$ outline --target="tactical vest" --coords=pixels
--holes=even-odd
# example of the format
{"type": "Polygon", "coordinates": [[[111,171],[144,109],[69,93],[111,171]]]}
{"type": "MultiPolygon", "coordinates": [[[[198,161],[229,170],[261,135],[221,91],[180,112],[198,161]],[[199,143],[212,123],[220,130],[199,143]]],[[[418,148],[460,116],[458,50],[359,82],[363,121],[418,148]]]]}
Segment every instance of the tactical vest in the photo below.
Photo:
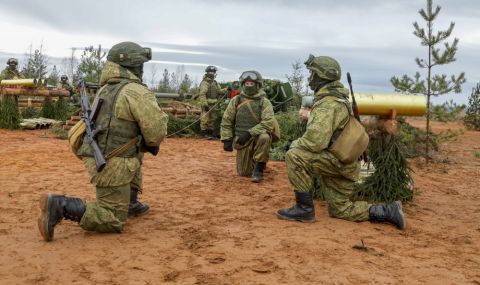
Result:
{"type": "Polygon", "coordinates": [[[213,80],[209,85],[206,95],[207,99],[216,99],[218,98],[218,94],[217,85],[216,81],[213,80]]]}
{"type": "MultiPolygon", "coordinates": [[[[97,96],[100,99],[104,100],[96,120],[96,129],[101,130],[96,140],[100,148],[105,156],[111,153],[115,150],[125,145],[130,142],[135,138],[140,136],[141,133],[137,123],[133,121],[122,120],[115,117],[115,109],[116,101],[121,90],[125,86],[132,81],[124,80],[119,83],[113,84],[108,84],[102,88],[97,96]]],[[[135,157],[139,152],[139,144],[137,143],[118,155],[118,157],[135,157]]],[[[82,147],[81,150],[86,150],[86,153],[80,154],[84,156],[94,156],[90,147],[86,148],[82,147]]],[[[88,145],[86,141],[84,141],[83,146],[88,145]]]]}
{"type": "Polygon", "coordinates": [[[236,103],[235,130],[235,135],[239,136],[261,122],[262,118],[263,100],[264,100],[263,96],[257,99],[252,99],[246,98],[242,95],[240,95],[235,97],[236,103]]]}

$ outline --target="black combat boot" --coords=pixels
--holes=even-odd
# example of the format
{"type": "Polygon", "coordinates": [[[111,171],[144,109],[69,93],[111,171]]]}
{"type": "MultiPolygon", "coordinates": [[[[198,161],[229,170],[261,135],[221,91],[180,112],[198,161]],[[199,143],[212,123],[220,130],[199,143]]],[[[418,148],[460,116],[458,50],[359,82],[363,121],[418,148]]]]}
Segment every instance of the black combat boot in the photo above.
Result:
{"type": "Polygon", "coordinates": [[[215,140],[216,138],[214,135],[214,130],[210,129],[207,129],[207,132],[208,138],[206,139],[211,140],[215,140]]]}
{"type": "Polygon", "coordinates": [[[139,189],[135,188],[131,188],[130,202],[128,212],[128,217],[136,217],[141,216],[145,214],[149,211],[149,205],[145,203],[142,203],[138,201],[138,197],[139,189]]]}
{"type": "Polygon", "coordinates": [[[252,174],[251,181],[257,183],[259,183],[262,179],[263,181],[263,174],[266,163],[264,162],[257,162],[255,166],[255,168],[252,174]]]}
{"type": "Polygon", "coordinates": [[[298,221],[305,222],[315,222],[315,211],[313,201],[312,193],[306,192],[300,192],[295,190],[296,203],[293,207],[285,209],[281,209],[277,211],[277,217],[281,219],[298,221]]]}
{"type": "Polygon", "coordinates": [[[402,209],[401,201],[396,201],[396,202],[385,204],[372,205],[369,209],[369,220],[372,222],[385,222],[393,224],[403,231],[406,227],[406,223],[402,209]]]}
{"type": "Polygon", "coordinates": [[[38,226],[41,234],[45,241],[49,241],[53,240],[54,234],[54,227],[63,219],[68,219],[79,223],[84,214],[86,209],[84,201],[79,198],[71,197],[65,197],[64,195],[52,194],[43,194],[40,199],[40,204],[41,214],[38,220],[38,226]]]}

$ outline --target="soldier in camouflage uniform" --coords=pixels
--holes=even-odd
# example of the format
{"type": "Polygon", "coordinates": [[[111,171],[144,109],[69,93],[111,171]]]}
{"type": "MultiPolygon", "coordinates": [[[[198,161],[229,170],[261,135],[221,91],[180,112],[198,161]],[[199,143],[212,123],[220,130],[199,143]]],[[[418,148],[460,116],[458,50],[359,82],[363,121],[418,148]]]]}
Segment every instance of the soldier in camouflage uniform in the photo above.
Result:
{"type": "Polygon", "coordinates": [[[325,188],[325,196],[330,216],[357,222],[369,220],[373,222],[389,222],[401,229],[405,229],[405,222],[400,202],[377,205],[373,205],[364,201],[351,201],[355,183],[359,178],[360,164],[358,160],[350,164],[343,164],[329,151],[329,147],[338,136],[350,118],[351,106],[348,100],[349,92],[340,82],[341,70],[337,61],[332,58],[324,56],[315,57],[311,55],[305,63],[310,72],[309,83],[310,88],[315,92],[314,103],[309,118],[306,131],[303,136],[292,143],[290,149],[286,154],[286,163],[289,181],[293,185],[297,204],[290,208],[278,210],[277,216],[282,219],[310,222],[315,221],[315,214],[312,193],[315,177],[322,177],[325,188]]]}
{"type": "Polygon", "coordinates": [[[243,89],[242,93],[231,100],[228,105],[223,116],[221,124],[221,139],[224,144],[224,151],[233,151],[234,147],[237,151],[236,159],[237,169],[237,173],[241,176],[251,176],[253,182],[260,182],[263,178],[263,172],[269,157],[269,151],[271,146],[272,140],[271,134],[274,127],[274,114],[272,105],[261,88],[263,81],[261,75],[256,71],[246,71],[241,75],[240,79],[243,89]]]}
{"type": "Polygon", "coordinates": [[[158,153],[160,143],[166,135],[168,117],[159,107],[154,95],[146,86],[142,84],[143,64],[151,59],[151,50],[130,42],[122,42],[112,47],[108,53],[107,60],[101,76],[101,88],[96,96],[104,100],[96,121],[97,129],[103,130],[97,135],[97,143],[105,156],[114,152],[117,154],[108,159],[104,168],[101,172],[97,172],[95,162],[91,148],[86,138],[76,154],[82,157],[91,178],[91,182],[96,186],[96,200],[85,202],[79,198],[53,194],[43,194],[40,200],[41,215],[38,220],[38,226],[43,237],[47,242],[53,239],[55,225],[63,219],[68,219],[78,222],[82,228],[89,231],[104,232],[121,232],[127,219],[129,208],[129,201],[132,206],[132,195],[136,195],[137,191],[132,191],[134,187],[141,190],[141,167],[143,152],[147,151],[153,154],[158,153]]]}
{"type": "Polygon", "coordinates": [[[15,58],[10,58],[9,60],[8,58],[7,64],[8,66],[1,72],[0,76],[0,80],[20,79],[24,78],[23,77],[20,73],[17,68],[18,64],[18,60],[15,58]]]}
{"type": "Polygon", "coordinates": [[[61,89],[65,89],[69,91],[70,95],[70,99],[74,106],[80,107],[81,105],[81,101],[80,94],[77,94],[74,88],[69,84],[67,75],[61,75],[59,84],[57,84],[57,88],[61,89]]]}
{"type": "Polygon", "coordinates": [[[208,66],[205,70],[206,74],[205,74],[201,83],[199,87],[199,101],[202,108],[201,118],[200,123],[202,134],[206,139],[214,139],[214,133],[215,123],[217,119],[216,109],[215,104],[216,105],[220,96],[225,94],[227,90],[221,88],[219,84],[215,79],[217,68],[213,66],[208,66]]]}

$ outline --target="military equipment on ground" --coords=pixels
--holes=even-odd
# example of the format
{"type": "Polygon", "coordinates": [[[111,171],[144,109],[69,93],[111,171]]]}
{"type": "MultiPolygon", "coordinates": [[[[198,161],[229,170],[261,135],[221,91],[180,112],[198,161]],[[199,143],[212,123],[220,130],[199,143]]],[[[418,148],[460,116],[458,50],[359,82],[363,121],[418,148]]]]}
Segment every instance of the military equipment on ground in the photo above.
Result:
{"type": "Polygon", "coordinates": [[[106,160],[96,141],[96,137],[101,130],[96,128],[95,122],[101,107],[103,103],[103,99],[96,97],[93,105],[93,109],[90,108],[90,104],[89,99],[86,93],[85,83],[82,78],[80,81],[81,90],[80,95],[81,93],[82,117],[84,121],[86,132],[85,137],[87,142],[90,146],[92,150],[95,159],[96,167],[96,171],[101,172],[106,164],[106,160]]]}
{"type": "Polygon", "coordinates": [[[18,86],[25,87],[33,88],[38,87],[45,87],[47,84],[47,80],[45,79],[12,79],[8,80],[1,80],[0,82],[0,86],[3,86],[18,87],[18,86]]]}

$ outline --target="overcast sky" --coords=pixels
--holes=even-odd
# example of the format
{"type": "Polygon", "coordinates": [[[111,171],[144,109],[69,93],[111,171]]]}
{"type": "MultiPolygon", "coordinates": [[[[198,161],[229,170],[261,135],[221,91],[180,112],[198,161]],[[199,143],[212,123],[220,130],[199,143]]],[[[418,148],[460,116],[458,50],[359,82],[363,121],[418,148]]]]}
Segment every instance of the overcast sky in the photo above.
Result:
{"type": "MultiPolygon", "coordinates": [[[[61,59],[68,56],[72,47],[96,46],[100,44],[107,48],[121,41],[134,41],[144,46],[152,47],[154,53],[153,60],[145,66],[145,79],[149,82],[149,70],[155,63],[160,71],[166,68],[173,72],[178,65],[184,65],[187,73],[200,80],[206,65],[215,65],[219,67],[218,81],[236,80],[242,71],[252,69],[260,71],[265,77],[285,80],[285,74],[291,73],[291,64],[297,60],[305,61],[309,54],[332,56],[340,62],[344,76],[348,70],[352,75],[355,90],[360,93],[393,92],[390,82],[391,75],[414,74],[418,69],[414,61],[415,56],[425,57],[427,51],[413,34],[412,22],[418,21],[420,25],[425,26],[417,11],[425,6],[426,0],[345,0],[341,1],[325,0],[255,0],[178,0],[174,1],[86,0],[79,1],[57,0],[46,1],[26,0],[1,0],[0,5],[0,63],[11,57],[18,57],[21,63],[30,45],[36,48],[42,43],[51,65],[56,64],[61,68],[61,59]]],[[[463,87],[463,93],[444,96],[435,101],[440,102],[452,98],[461,103],[466,103],[473,86],[480,81],[480,0],[434,0],[442,9],[434,28],[446,29],[452,20],[456,24],[451,40],[457,36],[460,40],[456,63],[435,69],[435,73],[457,74],[462,71],[466,72],[467,82],[463,87]]]]}

